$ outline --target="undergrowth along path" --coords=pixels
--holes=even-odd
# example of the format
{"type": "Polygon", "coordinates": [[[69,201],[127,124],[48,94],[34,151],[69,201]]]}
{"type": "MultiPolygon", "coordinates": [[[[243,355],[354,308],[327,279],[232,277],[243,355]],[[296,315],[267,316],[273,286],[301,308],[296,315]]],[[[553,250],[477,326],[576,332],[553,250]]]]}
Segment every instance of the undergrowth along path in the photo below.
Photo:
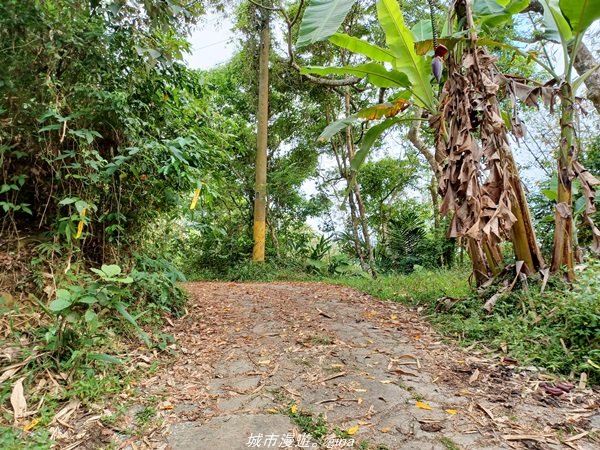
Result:
{"type": "Polygon", "coordinates": [[[382,302],[352,289],[316,283],[282,283],[254,284],[197,282],[185,284],[190,296],[187,314],[164,329],[178,339],[178,357],[167,367],[139,384],[143,396],[162,399],[156,408],[160,425],[119,441],[122,448],[171,448],[175,450],[233,450],[253,448],[311,448],[410,449],[497,449],[510,448],[551,449],[570,448],[586,450],[599,447],[600,397],[589,388],[579,388],[559,397],[549,396],[542,386],[553,378],[531,368],[520,368],[517,362],[501,354],[485,356],[471,349],[462,350],[444,343],[419,313],[393,302],[382,302]]]}

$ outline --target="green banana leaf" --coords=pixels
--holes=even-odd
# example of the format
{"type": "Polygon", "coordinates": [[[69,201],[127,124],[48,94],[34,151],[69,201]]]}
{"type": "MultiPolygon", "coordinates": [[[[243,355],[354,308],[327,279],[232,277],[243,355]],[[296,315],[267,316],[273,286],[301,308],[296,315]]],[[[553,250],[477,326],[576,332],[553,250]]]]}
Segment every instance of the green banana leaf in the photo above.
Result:
{"type": "Polygon", "coordinates": [[[571,28],[574,33],[583,33],[595,20],[600,19],[600,0],[559,0],[559,7],[571,28]]]}
{"type": "Polygon", "coordinates": [[[326,39],[335,33],[339,28],[356,0],[312,0],[305,11],[300,26],[297,43],[297,47],[303,47],[326,39]]]}
{"type": "Polygon", "coordinates": [[[395,118],[389,118],[372,127],[366,132],[361,141],[359,150],[356,153],[351,162],[351,169],[357,170],[360,168],[366,159],[372,147],[375,143],[386,130],[397,124],[410,121],[416,119],[412,118],[393,117],[395,118]]]}
{"type": "Polygon", "coordinates": [[[473,11],[474,15],[482,25],[489,27],[495,27],[512,21],[513,15],[519,13],[528,6],[529,6],[530,0],[475,0],[473,4],[473,11]]]}
{"type": "Polygon", "coordinates": [[[430,59],[416,54],[412,33],[405,23],[399,6],[396,0],[377,0],[377,10],[379,21],[385,33],[387,45],[396,57],[394,64],[396,70],[405,74],[412,85],[411,89],[416,99],[416,103],[430,111],[435,111],[435,100],[430,81],[431,74],[430,59]]]}
{"type": "MultiPolygon", "coordinates": [[[[573,34],[570,26],[562,12],[559,6],[559,0],[542,0],[542,4],[544,8],[544,13],[545,37],[550,40],[561,43],[565,45],[572,40],[573,34]]],[[[569,0],[574,3],[580,0],[569,0]]]]}
{"type": "Polygon", "coordinates": [[[384,88],[407,87],[411,85],[407,75],[396,70],[387,70],[383,65],[373,62],[354,66],[332,67],[308,66],[301,68],[301,74],[313,74],[325,76],[330,75],[351,75],[360,78],[366,78],[369,82],[378,87],[384,88]]]}
{"type": "Polygon", "coordinates": [[[337,33],[329,38],[330,42],[339,47],[349,50],[349,51],[363,55],[375,61],[393,63],[395,59],[394,54],[389,49],[385,49],[358,38],[341,33],[337,33]]]}
{"type": "Polygon", "coordinates": [[[432,27],[432,23],[430,19],[423,19],[418,22],[411,28],[411,32],[413,36],[414,41],[418,42],[427,40],[432,39],[433,34],[432,27]]]}
{"type": "Polygon", "coordinates": [[[322,132],[318,138],[318,142],[325,142],[330,140],[334,135],[343,130],[348,126],[353,124],[359,117],[355,114],[350,116],[349,116],[330,123],[322,132]]]}

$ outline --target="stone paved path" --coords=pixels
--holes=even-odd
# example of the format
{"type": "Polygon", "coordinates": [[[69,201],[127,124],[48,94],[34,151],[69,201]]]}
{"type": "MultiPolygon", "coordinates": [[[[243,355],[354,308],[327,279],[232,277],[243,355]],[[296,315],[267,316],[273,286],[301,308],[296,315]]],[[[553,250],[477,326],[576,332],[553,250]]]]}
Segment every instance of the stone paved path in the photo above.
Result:
{"type": "Polygon", "coordinates": [[[178,338],[178,356],[172,365],[147,379],[139,387],[144,395],[162,399],[158,407],[163,417],[160,426],[125,441],[121,447],[185,450],[239,450],[251,448],[343,448],[405,450],[471,449],[475,450],[517,448],[540,449],[574,448],[583,450],[600,448],[598,437],[599,420],[597,396],[589,390],[577,390],[558,399],[548,396],[539,385],[549,378],[538,372],[519,368],[516,362],[499,354],[485,356],[445,345],[419,313],[390,302],[382,302],[348,288],[321,284],[288,283],[282,284],[189,283],[190,301],[187,315],[165,330],[178,338]]]}

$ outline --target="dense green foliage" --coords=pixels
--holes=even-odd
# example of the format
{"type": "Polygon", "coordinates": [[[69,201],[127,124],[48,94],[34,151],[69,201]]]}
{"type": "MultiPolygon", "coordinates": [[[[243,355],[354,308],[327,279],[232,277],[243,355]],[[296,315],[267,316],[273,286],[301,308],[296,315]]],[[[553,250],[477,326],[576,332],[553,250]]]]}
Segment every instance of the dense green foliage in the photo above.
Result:
{"type": "Polygon", "coordinates": [[[57,2],[4,2],[0,11],[2,41],[8,44],[3,50],[0,92],[3,99],[2,158],[3,208],[8,214],[2,224],[4,230],[12,225],[17,229],[27,229],[25,223],[35,224],[35,230],[51,233],[40,236],[48,252],[64,252],[66,248],[82,253],[85,258],[99,263],[107,258],[108,246],[131,247],[142,236],[147,224],[178,207],[181,192],[189,191],[208,168],[217,164],[221,155],[214,145],[219,138],[209,127],[211,116],[202,92],[202,84],[199,75],[172,61],[188,44],[178,36],[179,20],[173,16],[171,28],[160,27],[148,21],[141,12],[135,17],[131,11],[113,13],[111,8],[91,10],[85,3],[65,0],[57,2]],[[85,224],[81,239],[75,239],[79,220],[85,224]]]}
{"type": "MultiPolygon", "coordinates": [[[[210,127],[214,112],[207,102],[201,75],[176,61],[189,45],[184,38],[188,24],[202,11],[200,5],[184,10],[178,1],[134,3],[101,1],[91,3],[68,0],[24,2],[11,0],[0,4],[0,66],[0,207],[3,212],[0,244],[4,257],[0,271],[0,307],[3,317],[28,317],[27,321],[9,322],[13,338],[11,354],[20,361],[29,358],[26,385],[35,381],[38,370],[70,373],[51,394],[42,389],[32,401],[45,400],[40,424],[47,425],[61,401],[77,398],[90,402],[127,385],[125,343],[134,342],[163,351],[172,339],[156,330],[162,315],[180,312],[185,296],[176,283],[185,278],[165,259],[159,230],[181,215],[182,206],[189,204],[188,194],[207,172],[225,162],[225,155],[218,145],[223,135],[210,127]]],[[[2,383],[2,403],[9,398],[11,385],[2,383]]],[[[3,449],[17,445],[2,441],[3,449]]]]}

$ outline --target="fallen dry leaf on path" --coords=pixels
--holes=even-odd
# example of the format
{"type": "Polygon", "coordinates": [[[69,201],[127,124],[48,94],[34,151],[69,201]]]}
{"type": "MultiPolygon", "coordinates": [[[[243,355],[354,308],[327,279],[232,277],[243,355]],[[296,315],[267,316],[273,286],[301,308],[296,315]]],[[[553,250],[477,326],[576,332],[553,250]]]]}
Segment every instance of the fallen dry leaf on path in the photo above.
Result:
{"type": "Polygon", "coordinates": [[[421,423],[420,426],[421,430],[428,432],[437,432],[441,431],[444,427],[443,423],[437,422],[429,422],[425,423],[421,423]]]}
{"type": "Polygon", "coordinates": [[[68,421],[70,417],[74,414],[81,404],[80,400],[71,400],[55,415],[51,423],[68,421]]]}
{"type": "Polygon", "coordinates": [[[357,425],[355,426],[350,428],[346,430],[346,433],[352,436],[353,435],[358,431],[360,427],[357,425]]]}
{"type": "Polygon", "coordinates": [[[519,435],[502,435],[502,437],[506,440],[510,441],[529,440],[546,443],[547,442],[552,442],[546,438],[551,437],[551,435],[541,435],[525,434],[521,434],[519,435]]]}
{"type": "MultiPolygon", "coordinates": [[[[553,439],[566,448],[593,444],[594,435],[578,437],[588,427],[587,420],[597,412],[597,394],[572,390],[573,402],[547,403],[540,400],[555,400],[544,395],[539,385],[550,380],[537,371],[514,370],[499,360],[505,354],[498,349],[479,351],[477,346],[459,350],[445,344],[414,311],[372,299],[349,289],[304,283],[243,284],[230,287],[221,283],[190,283],[185,286],[190,291],[189,318],[174,320],[175,327],[169,330],[191,357],[182,352],[151,377],[140,384],[142,400],[132,390],[127,401],[143,407],[148,404],[144,400],[159,393],[169,399],[156,406],[165,424],[147,431],[122,447],[164,449],[175,424],[183,422],[206,423],[214,419],[219,426],[237,426],[234,422],[226,425],[226,416],[240,417],[257,414],[273,414],[272,421],[282,420],[288,424],[286,415],[297,416],[313,408],[324,413],[330,429],[355,430],[355,436],[396,448],[398,434],[425,431],[449,434],[461,448],[479,448],[485,443],[491,448],[519,448],[537,443],[502,440],[501,436],[541,436],[548,444],[553,439]],[[336,345],[304,345],[311,336],[329,336],[336,345]],[[409,402],[422,412],[407,408],[403,400],[410,397],[409,389],[414,386],[422,396],[409,402]],[[318,316],[315,306],[326,312],[335,311],[335,321],[318,316]],[[356,322],[356,318],[374,309],[373,321],[356,322]],[[403,327],[389,327],[390,315],[398,315],[403,327]],[[561,428],[549,428],[545,419],[557,416],[561,428]],[[478,368],[478,379],[468,388],[464,385],[478,368]],[[315,291],[321,294],[316,305],[311,299],[315,291]],[[403,368],[409,369],[415,378],[409,378],[403,368]],[[233,327],[239,327],[242,335],[233,333],[233,327]],[[232,305],[226,314],[223,303],[232,305]],[[411,380],[405,387],[400,378],[411,380]],[[568,425],[573,432],[562,434],[568,425]],[[412,340],[415,335],[421,336],[420,342],[412,340]],[[427,404],[424,398],[430,398],[434,405],[427,404]],[[240,397],[236,390],[249,397],[240,397]],[[257,364],[269,360],[269,365],[257,364]],[[163,408],[176,405],[174,410],[163,408]]],[[[57,444],[64,450],[73,442],[81,440],[86,429],[79,420],[83,407],[56,422],[57,444]]],[[[90,428],[84,438],[95,449],[97,433],[90,428]]],[[[34,417],[35,405],[28,405],[27,419],[21,419],[21,427],[34,417]]],[[[36,392],[28,388],[28,401],[36,392]]]]}
{"type": "Polygon", "coordinates": [[[23,382],[25,378],[23,377],[18,379],[15,383],[10,397],[10,401],[13,408],[14,416],[14,421],[15,423],[21,418],[25,416],[27,409],[27,403],[24,394],[23,382]]]}
{"type": "Polygon", "coordinates": [[[428,410],[432,410],[432,408],[429,404],[425,402],[417,401],[415,404],[416,407],[421,409],[428,410]]]}
{"type": "Polygon", "coordinates": [[[23,430],[27,432],[32,430],[40,421],[41,420],[40,418],[36,418],[28,423],[23,427],[23,430]]]}
{"type": "Polygon", "coordinates": [[[475,370],[471,376],[468,381],[469,383],[470,384],[471,384],[479,378],[479,373],[480,375],[479,369],[475,369],[475,370]]]}

